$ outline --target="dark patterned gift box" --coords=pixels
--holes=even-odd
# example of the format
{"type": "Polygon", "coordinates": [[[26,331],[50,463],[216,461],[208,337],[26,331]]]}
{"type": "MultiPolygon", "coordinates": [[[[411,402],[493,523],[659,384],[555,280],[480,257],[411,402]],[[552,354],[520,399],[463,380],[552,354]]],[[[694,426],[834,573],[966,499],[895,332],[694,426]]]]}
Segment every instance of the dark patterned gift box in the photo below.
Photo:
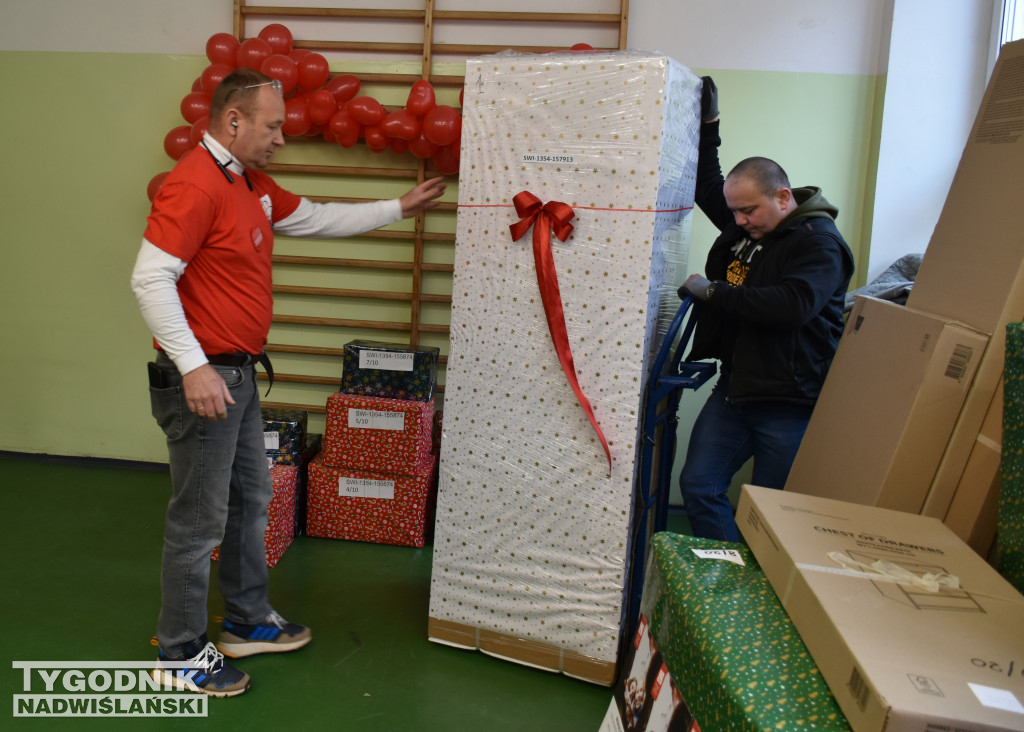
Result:
{"type": "Polygon", "coordinates": [[[361,340],[348,342],[344,347],[341,392],[355,395],[376,396],[404,400],[429,401],[433,399],[439,353],[439,349],[435,347],[410,347],[399,344],[361,340]]]}
{"type": "Polygon", "coordinates": [[[299,458],[305,447],[308,418],[308,412],[300,410],[262,409],[265,448],[271,464],[290,465],[297,465],[299,458]]]}
{"type": "Polygon", "coordinates": [[[789,617],[751,552],[744,545],[703,539],[664,532],[653,535],[642,604],[642,608],[667,666],[690,710],[705,730],[753,731],[782,730],[850,730],[848,724],[789,617]]]}

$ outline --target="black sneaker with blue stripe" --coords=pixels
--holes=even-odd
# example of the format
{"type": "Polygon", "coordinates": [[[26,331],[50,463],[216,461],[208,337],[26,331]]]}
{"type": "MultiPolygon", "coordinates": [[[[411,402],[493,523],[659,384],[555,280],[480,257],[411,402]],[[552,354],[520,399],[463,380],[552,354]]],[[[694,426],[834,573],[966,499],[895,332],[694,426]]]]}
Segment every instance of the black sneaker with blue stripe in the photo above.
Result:
{"type": "Polygon", "coordinates": [[[220,636],[216,646],[223,654],[232,658],[238,658],[265,653],[276,653],[292,651],[302,647],[309,643],[312,638],[310,628],[285,621],[276,611],[272,611],[261,624],[243,624],[224,618],[220,636]]]}
{"type": "Polygon", "coordinates": [[[230,697],[244,694],[251,686],[251,679],[249,675],[225,662],[223,654],[203,635],[185,646],[180,657],[172,658],[168,656],[160,648],[156,667],[152,673],[152,677],[166,688],[201,692],[214,697],[230,697]],[[172,665],[166,662],[177,662],[172,665]]]}

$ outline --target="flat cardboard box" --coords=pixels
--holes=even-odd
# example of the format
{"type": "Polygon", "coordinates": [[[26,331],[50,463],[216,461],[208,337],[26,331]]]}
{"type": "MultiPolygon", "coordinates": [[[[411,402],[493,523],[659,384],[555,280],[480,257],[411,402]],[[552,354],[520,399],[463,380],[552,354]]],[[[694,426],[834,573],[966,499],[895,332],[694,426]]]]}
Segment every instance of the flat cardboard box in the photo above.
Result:
{"type": "Polygon", "coordinates": [[[950,730],[969,732],[1024,729],[1024,597],[938,519],[799,494],[744,485],[736,520],[750,547],[794,623],[855,732],[950,730]],[[869,564],[882,559],[918,576],[943,572],[958,578],[958,585],[932,591],[905,581],[877,577],[843,566],[832,557],[869,564]]]}
{"type": "Polygon", "coordinates": [[[1016,220],[1024,192],[1024,107],[1021,103],[1024,68],[1024,40],[1003,45],[951,187],[908,300],[908,306],[958,320],[990,335],[992,339],[934,480],[922,513],[942,519],[950,509],[975,449],[975,440],[1002,372],[1006,324],[1024,318],[1024,231],[1016,220]]]}
{"type": "Polygon", "coordinates": [[[859,297],[855,303],[828,376],[787,481],[786,490],[917,513],[921,510],[988,340],[986,336],[943,317],[936,316],[873,298],[859,297]]]}

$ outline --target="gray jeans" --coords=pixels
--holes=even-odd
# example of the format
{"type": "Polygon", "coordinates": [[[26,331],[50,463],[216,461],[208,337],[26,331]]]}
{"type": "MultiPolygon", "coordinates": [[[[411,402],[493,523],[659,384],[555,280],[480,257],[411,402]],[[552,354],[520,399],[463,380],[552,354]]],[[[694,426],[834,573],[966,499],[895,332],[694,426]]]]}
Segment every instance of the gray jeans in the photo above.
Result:
{"type": "Polygon", "coordinates": [[[228,419],[215,422],[197,416],[187,409],[183,387],[170,359],[161,353],[156,362],[171,377],[166,388],[150,388],[152,413],[167,437],[173,491],[166,512],[161,577],[161,609],[156,633],[161,647],[167,657],[178,657],[183,646],[207,632],[207,605],[212,550],[219,544],[218,582],[225,601],[225,616],[232,621],[249,624],[261,623],[272,610],[267,598],[268,574],[265,555],[265,537],[268,509],[273,489],[265,453],[262,421],[254,367],[213,366],[224,379],[236,403],[228,406],[228,419]]]}

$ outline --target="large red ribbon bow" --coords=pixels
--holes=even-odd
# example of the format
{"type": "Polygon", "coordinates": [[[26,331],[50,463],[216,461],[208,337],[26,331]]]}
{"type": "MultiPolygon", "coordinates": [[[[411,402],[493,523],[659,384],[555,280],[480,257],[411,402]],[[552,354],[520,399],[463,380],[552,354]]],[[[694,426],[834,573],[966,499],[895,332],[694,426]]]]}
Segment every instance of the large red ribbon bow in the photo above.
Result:
{"type": "Polygon", "coordinates": [[[517,241],[533,226],[533,246],[537,279],[552,341],[567,379],[596,432],[606,452],[610,473],[612,464],[609,446],[589,402],[578,383],[566,327],[564,314],[550,242],[551,230],[564,243],[575,227],[569,222],[574,218],[574,211],[568,204],[552,200],[543,206],[538,198],[528,191],[522,191],[514,197],[513,202],[520,220],[509,226],[513,241],[517,241]]]}

